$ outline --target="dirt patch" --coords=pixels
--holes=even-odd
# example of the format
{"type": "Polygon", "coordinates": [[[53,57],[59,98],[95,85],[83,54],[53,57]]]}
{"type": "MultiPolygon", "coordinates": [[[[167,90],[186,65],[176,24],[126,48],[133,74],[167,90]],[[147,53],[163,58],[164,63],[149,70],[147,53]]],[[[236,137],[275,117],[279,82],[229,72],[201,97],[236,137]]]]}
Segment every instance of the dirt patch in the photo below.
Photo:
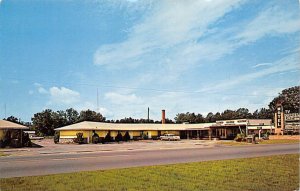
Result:
{"type": "Polygon", "coordinates": [[[271,140],[281,140],[283,139],[288,140],[298,140],[300,139],[300,135],[270,135],[269,138],[271,140]]]}

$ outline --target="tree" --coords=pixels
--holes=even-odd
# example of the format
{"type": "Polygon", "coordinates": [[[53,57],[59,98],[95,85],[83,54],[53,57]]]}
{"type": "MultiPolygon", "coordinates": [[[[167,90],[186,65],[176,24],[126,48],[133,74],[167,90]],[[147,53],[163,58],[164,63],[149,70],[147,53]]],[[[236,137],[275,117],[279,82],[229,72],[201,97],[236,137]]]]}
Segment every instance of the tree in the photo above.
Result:
{"type": "Polygon", "coordinates": [[[40,134],[45,135],[52,135],[54,134],[54,130],[55,126],[54,125],[54,121],[53,117],[54,113],[51,109],[47,109],[43,111],[38,113],[34,114],[34,117],[32,117],[32,123],[35,128],[40,134]]]}
{"type": "Polygon", "coordinates": [[[279,95],[272,100],[269,105],[269,109],[274,113],[276,109],[276,103],[279,101],[283,101],[283,106],[284,110],[290,110],[293,112],[299,112],[300,102],[300,96],[299,98],[300,92],[300,86],[296,86],[294,87],[289,88],[282,90],[282,91],[279,95]]]}
{"type": "Polygon", "coordinates": [[[212,112],[209,112],[206,117],[205,120],[207,122],[215,122],[216,121],[215,116],[212,112]]]}
{"type": "Polygon", "coordinates": [[[70,108],[68,109],[67,109],[65,113],[66,113],[67,124],[72,124],[76,123],[79,119],[79,115],[78,111],[74,110],[76,109],[70,108]]]}
{"type": "Polygon", "coordinates": [[[101,113],[98,113],[94,111],[90,110],[83,110],[85,111],[81,111],[79,116],[79,120],[76,122],[87,121],[102,122],[106,121],[105,120],[105,116],[104,118],[101,113]]]}
{"type": "Polygon", "coordinates": [[[252,118],[257,119],[272,119],[273,117],[273,113],[270,109],[262,108],[259,110],[255,110],[252,115],[252,118]]]}
{"type": "Polygon", "coordinates": [[[7,117],[6,120],[11,122],[18,123],[19,123],[19,119],[17,117],[11,116],[9,117],[7,117]]]}
{"type": "Polygon", "coordinates": [[[204,117],[200,114],[191,113],[187,112],[188,113],[183,113],[177,114],[175,118],[174,118],[176,123],[182,123],[186,122],[191,123],[200,123],[205,122],[205,121],[204,117]]]}
{"type": "Polygon", "coordinates": [[[251,118],[252,114],[248,112],[250,111],[246,108],[238,108],[240,109],[236,110],[236,114],[237,118],[241,118],[239,119],[246,118],[251,118]]]}
{"type": "Polygon", "coordinates": [[[236,112],[234,110],[230,110],[229,109],[225,110],[225,111],[221,113],[221,119],[223,120],[227,120],[236,119],[237,117],[236,112]]]}

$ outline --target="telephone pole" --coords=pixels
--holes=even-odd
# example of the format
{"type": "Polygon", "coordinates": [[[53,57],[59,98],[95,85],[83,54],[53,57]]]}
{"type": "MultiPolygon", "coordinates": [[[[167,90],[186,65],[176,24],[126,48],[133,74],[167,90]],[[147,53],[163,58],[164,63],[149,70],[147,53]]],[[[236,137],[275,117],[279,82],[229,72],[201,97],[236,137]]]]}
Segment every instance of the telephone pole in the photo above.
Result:
{"type": "Polygon", "coordinates": [[[97,112],[99,112],[99,100],[98,87],[97,90],[97,112]]]}
{"type": "Polygon", "coordinates": [[[4,110],[5,120],[6,118],[6,102],[4,105],[4,110]]]}

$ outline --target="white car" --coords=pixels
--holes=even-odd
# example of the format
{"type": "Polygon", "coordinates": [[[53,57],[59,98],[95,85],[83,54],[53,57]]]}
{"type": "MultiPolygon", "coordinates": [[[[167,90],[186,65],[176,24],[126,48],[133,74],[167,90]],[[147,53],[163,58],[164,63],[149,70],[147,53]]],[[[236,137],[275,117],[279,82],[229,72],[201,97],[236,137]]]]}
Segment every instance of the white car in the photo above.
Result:
{"type": "Polygon", "coordinates": [[[160,136],[160,140],[165,141],[179,141],[180,140],[180,136],[177,136],[173,134],[165,134],[162,136],[160,136]]]}

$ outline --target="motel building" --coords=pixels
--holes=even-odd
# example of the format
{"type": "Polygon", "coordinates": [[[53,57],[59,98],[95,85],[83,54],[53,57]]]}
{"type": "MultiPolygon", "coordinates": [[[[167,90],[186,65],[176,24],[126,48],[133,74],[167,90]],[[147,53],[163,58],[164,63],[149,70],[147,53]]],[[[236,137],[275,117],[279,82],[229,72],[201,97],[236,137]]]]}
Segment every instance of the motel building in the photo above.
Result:
{"type": "Polygon", "coordinates": [[[272,124],[271,119],[243,119],[229,120],[217,121],[214,123],[207,123],[191,124],[187,123],[179,124],[164,124],[164,113],[163,115],[162,124],[158,124],[136,123],[132,124],[126,123],[111,123],[95,122],[85,121],[55,129],[55,130],[59,132],[59,143],[72,142],[76,139],[78,133],[83,133],[83,138],[85,143],[92,143],[92,136],[96,133],[101,140],[108,136],[115,140],[117,136],[122,135],[123,138],[127,133],[131,140],[150,139],[158,139],[161,135],[168,134],[173,134],[178,136],[182,139],[204,139],[208,140],[217,139],[234,139],[238,133],[251,134],[255,134],[268,132],[273,133],[275,128],[272,124]]]}
{"type": "Polygon", "coordinates": [[[5,137],[7,134],[12,138],[14,138],[14,134],[17,133],[19,133],[21,135],[21,139],[22,139],[22,135],[24,130],[28,130],[29,128],[29,127],[21,125],[22,124],[15,123],[5,120],[0,120],[0,142],[5,141],[5,137]]]}

